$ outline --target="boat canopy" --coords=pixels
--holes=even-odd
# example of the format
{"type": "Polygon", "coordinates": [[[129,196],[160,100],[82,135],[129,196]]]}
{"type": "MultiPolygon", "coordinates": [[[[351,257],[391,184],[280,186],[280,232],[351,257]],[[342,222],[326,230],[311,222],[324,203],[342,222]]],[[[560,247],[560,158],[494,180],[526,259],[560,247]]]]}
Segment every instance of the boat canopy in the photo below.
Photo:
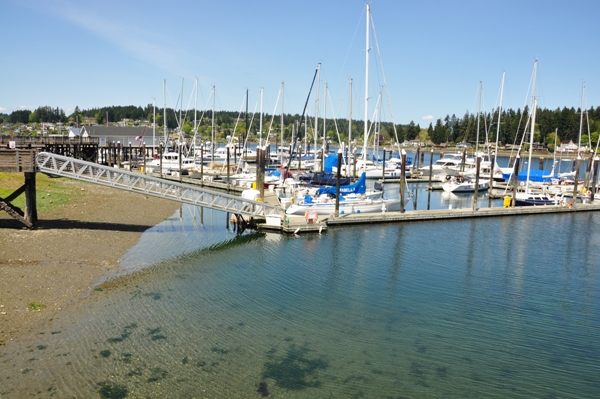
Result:
{"type": "MultiPolygon", "coordinates": [[[[352,184],[346,185],[340,185],[340,194],[362,194],[366,193],[366,174],[367,173],[363,172],[360,177],[358,181],[352,184]]],[[[330,186],[326,187],[318,188],[317,195],[326,194],[336,196],[336,186],[330,186]]]]}
{"type": "MultiPolygon", "coordinates": [[[[550,172],[543,170],[534,170],[530,170],[529,181],[534,182],[551,182],[551,179],[557,177],[551,175],[550,172]]],[[[523,171],[519,172],[517,177],[519,181],[527,181],[527,170],[523,171]]],[[[503,174],[503,179],[507,180],[511,179],[512,173],[509,174],[503,174]]]]}
{"type": "Polygon", "coordinates": [[[337,167],[338,155],[339,154],[330,154],[325,157],[324,162],[324,172],[328,173],[332,173],[333,167],[337,167]]]}

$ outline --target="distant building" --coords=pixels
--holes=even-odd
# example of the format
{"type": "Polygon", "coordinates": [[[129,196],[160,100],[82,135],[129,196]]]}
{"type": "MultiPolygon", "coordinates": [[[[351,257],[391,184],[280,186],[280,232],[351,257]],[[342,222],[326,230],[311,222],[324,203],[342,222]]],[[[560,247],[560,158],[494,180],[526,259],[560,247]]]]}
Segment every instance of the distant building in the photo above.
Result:
{"type": "Polygon", "coordinates": [[[85,132],[82,128],[78,128],[70,127],[67,130],[68,134],[67,134],[69,138],[76,138],[81,136],[83,138],[87,138],[88,136],[87,132],[85,132]]]}
{"type": "Polygon", "coordinates": [[[134,146],[139,146],[143,143],[147,146],[159,145],[161,141],[161,132],[156,131],[155,138],[155,142],[153,145],[153,131],[151,127],[144,126],[140,127],[122,127],[93,125],[91,126],[83,126],[80,130],[80,134],[99,139],[99,145],[104,146],[110,143],[120,143],[125,146],[131,145],[134,146]]]}

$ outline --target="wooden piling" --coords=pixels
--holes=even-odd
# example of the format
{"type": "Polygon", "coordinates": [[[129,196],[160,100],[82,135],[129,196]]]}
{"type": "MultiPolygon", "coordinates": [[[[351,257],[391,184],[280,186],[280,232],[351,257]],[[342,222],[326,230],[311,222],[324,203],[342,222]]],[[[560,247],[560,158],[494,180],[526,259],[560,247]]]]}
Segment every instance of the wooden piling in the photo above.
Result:
{"type": "Polygon", "coordinates": [[[586,172],[584,182],[585,187],[589,189],[590,185],[589,183],[590,181],[590,177],[594,154],[593,149],[590,153],[590,156],[588,162],[586,166],[586,172]]]}
{"type": "Polygon", "coordinates": [[[401,159],[402,168],[401,169],[400,190],[400,212],[403,213],[405,212],[404,203],[405,195],[406,175],[406,170],[404,166],[405,164],[406,166],[406,154],[405,150],[402,150],[401,159]]]}
{"type": "Polygon", "coordinates": [[[481,156],[477,155],[476,164],[475,185],[474,189],[473,210],[477,210],[478,188],[480,170],[481,158],[481,156]]]}
{"type": "Polygon", "coordinates": [[[353,168],[352,177],[355,178],[356,178],[356,174],[357,156],[356,147],[354,147],[353,150],[353,168]]]}
{"type": "Polygon", "coordinates": [[[179,144],[178,147],[178,166],[179,174],[178,172],[179,182],[183,181],[182,180],[182,176],[183,172],[182,167],[182,144],[179,144]]]}
{"type": "Polygon", "coordinates": [[[260,196],[263,200],[264,202],[264,184],[265,162],[265,152],[263,148],[261,148],[260,151],[259,160],[260,182],[260,187],[258,188],[260,192],[260,196]]]}
{"type": "Polygon", "coordinates": [[[164,177],[163,172],[163,144],[161,143],[159,147],[159,167],[160,171],[159,172],[161,177],[164,177]]]}
{"type": "Polygon", "coordinates": [[[31,172],[25,172],[25,208],[24,215],[25,219],[31,223],[32,225],[36,223],[38,219],[37,211],[36,198],[36,172],[35,171],[31,172]]]}
{"type": "Polygon", "coordinates": [[[591,181],[591,188],[590,186],[591,195],[590,202],[593,203],[594,201],[595,194],[596,190],[595,183],[597,181],[597,177],[598,165],[599,158],[596,156],[593,160],[594,165],[593,168],[593,173],[591,181]]]}
{"type": "MultiPolygon", "coordinates": [[[[340,148],[338,151],[337,165],[336,178],[336,191],[335,210],[334,214],[336,218],[337,217],[339,216],[339,208],[340,186],[341,169],[342,161],[342,153],[340,148]]],[[[385,151],[384,149],[384,153],[385,155],[385,151]]]]}
{"type": "Polygon", "coordinates": [[[117,144],[117,166],[120,170],[121,169],[122,155],[122,145],[119,141],[117,144]]]}
{"type": "Polygon", "coordinates": [[[516,196],[518,184],[518,173],[520,160],[520,156],[518,153],[515,158],[513,167],[512,184],[512,196],[511,207],[515,207],[516,203],[515,198],[516,200],[516,196]]]}
{"type": "Polygon", "coordinates": [[[201,155],[200,172],[200,180],[202,186],[204,183],[203,175],[204,169],[204,146],[202,143],[200,150],[201,155]]]}
{"type": "Polygon", "coordinates": [[[573,186],[573,200],[572,207],[575,208],[577,199],[578,191],[578,182],[580,165],[581,157],[579,156],[578,155],[575,165],[574,188],[573,186]]]}
{"type": "MultiPolygon", "coordinates": [[[[230,185],[230,148],[228,145],[226,149],[227,154],[226,155],[227,181],[227,190],[229,193],[230,185]]],[[[235,147],[234,149],[234,154],[235,152],[235,147]]]]}
{"type": "Polygon", "coordinates": [[[387,150],[383,149],[383,153],[382,170],[382,181],[385,182],[385,163],[386,151],[387,150]]]}
{"type": "MultiPolygon", "coordinates": [[[[432,178],[433,160],[433,156],[434,150],[432,149],[431,148],[430,155],[431,153],[430,158],[429,173],[429,177],[428,181],[429,187],[428,185],[429,190],[432,190],[432,178]]],[[[404,168],[404,165],[402,165],[402,168],[404,168]]]]}
{"type": "Polygon", "coordinates": [[[146,148],[144,142],[142,145],[143,168],[144,175],[145,174],[147,173],[146,160],[146,148]]]}

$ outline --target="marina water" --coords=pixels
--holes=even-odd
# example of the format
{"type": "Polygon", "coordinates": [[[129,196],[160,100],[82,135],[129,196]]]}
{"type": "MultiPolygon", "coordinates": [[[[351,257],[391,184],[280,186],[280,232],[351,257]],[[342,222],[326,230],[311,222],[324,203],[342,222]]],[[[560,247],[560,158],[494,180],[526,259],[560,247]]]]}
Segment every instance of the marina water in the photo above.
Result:
{"type": "MultiPolygon", "coordinates": [[[[54,320],[44,332],[10,345],[2,351],[0,397],[75,397],[278,398],[594,398],[600,397],[600,238],[600,214],[592,213],[511,217],[332,228],[327,233],[298,236],[256,233],[238,236],[228,224],[228,214],[184,205],[174,216],[148,231],[120,262],[126,274],[118,279],[106,282],[54,320]]],[[[439,193],[432,193],[431,203],[447,208],[439,193]]],[[[427,192],[421,187],[417,195],[427,199],[427,192]]]]}

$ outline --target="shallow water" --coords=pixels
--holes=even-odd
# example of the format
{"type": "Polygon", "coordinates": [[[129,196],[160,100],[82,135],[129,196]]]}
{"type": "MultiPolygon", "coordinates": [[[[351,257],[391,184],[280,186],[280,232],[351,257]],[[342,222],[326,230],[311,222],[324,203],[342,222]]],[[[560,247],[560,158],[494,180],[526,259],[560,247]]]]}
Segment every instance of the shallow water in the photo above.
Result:
{"type": "Polygon", "coordinates": [[[599,214],[535,216],[418,223],[332,229],[322,235],[291,236],[256,234],[238,236],[226,228],[226,214],[184,206],[181,212],[149,231],[121,262],[127,271],[143,270],[93,292],[74,316],[61,316],[28,347],[14,348],[2,354],[0,396],[110,397],[238,398],[261,397],[263,391],[273,398],[432,398],[594,398],[600,396],[600,274],[599,214]]]}

